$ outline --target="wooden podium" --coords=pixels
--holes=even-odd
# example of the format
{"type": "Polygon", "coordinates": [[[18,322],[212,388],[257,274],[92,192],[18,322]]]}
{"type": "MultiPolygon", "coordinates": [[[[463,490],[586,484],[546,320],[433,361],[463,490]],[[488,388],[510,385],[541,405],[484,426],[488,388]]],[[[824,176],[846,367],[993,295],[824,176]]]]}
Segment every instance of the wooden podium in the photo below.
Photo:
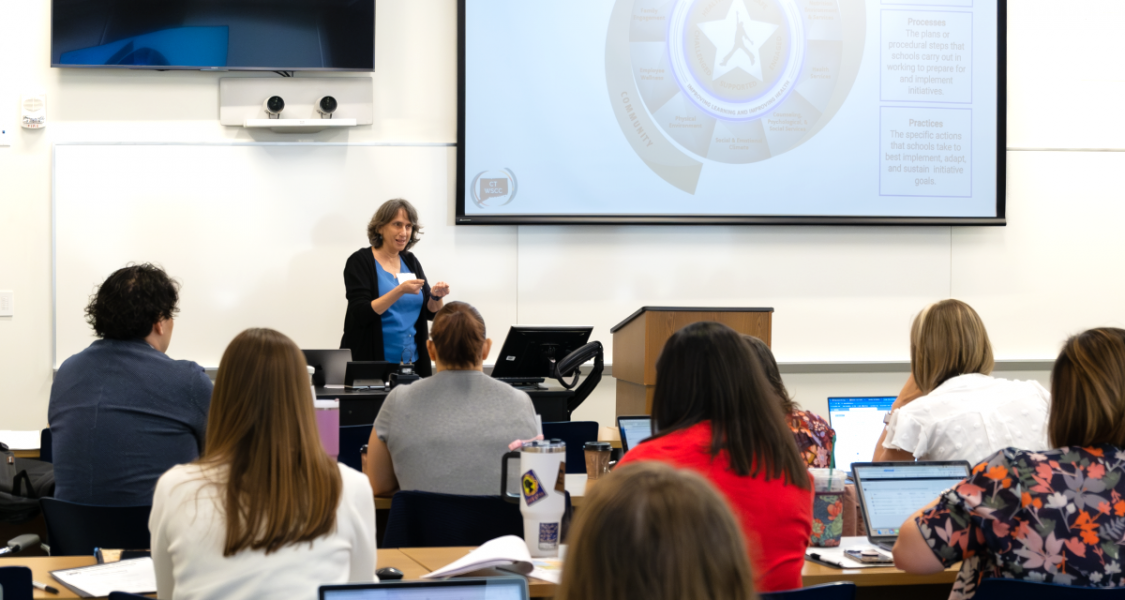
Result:
{"type": "Polygon", "coordinates": [[[629,415],[651,414],[656,377],[656,362],[666,342],[676,331],[689,324],[701,321],[713,321],[725,324],[738,332],[755,336],[772,346],[771,337],[772,308],[664,307],[642,307],[610,330],[613,335],[613,357],[612,370],[617,386],[616,412],[618,416],[629,415]]]}

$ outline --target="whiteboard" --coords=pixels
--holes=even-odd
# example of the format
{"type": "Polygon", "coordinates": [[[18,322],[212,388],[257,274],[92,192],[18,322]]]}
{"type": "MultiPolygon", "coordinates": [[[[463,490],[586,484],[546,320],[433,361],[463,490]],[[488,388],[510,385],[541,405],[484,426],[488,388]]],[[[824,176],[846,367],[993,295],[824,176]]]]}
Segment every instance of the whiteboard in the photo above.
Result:
{"type": "Polygon", "coordinates": [[[108,274],[130,262],[157,262],[182,283],[181,305],[169,355],[216,367],[227,343],[243,328],[276,327],[305,348],[333,348],[339,345],[345,307],[342,272],[345,259],[366,242],[365,225],[381,201],[404,196],[418,207],[425,234],[415,250],[432,281],[449,281],[453,297],[480,308],[497,347],[511,324],[589,324],[611,354],[610,327],[642,305],[774,306],[773,346],[780,362],[908,361],[908,329],[913,316],[927,303],[952,296],[968,301],[983,315],[999,359],[1052,359],[1066,335],[1097,325],[1125,325],[1125,285],[1114,270],[1125,245],[1116,228],[1125,216],[1125,207],[1105,174],[1123,172],[1124,154],[1009,153],[1009,226],[991,228],[911,227],[453,226],[455,147],[249,143],[205,145],[113,144],[56,145],[54,169],[55,365],[94,340],[82,312],[90,294],[108,274]]]}
{"type": "Polygon", "coordinates": [[[54,228],[56,366],[95,339],[82,314],[90,294],[110,273],[130,262],[156,262],[182,284],[180,306],[169,355],[216,367],[225,347],[236,334],[249,327],[272,327],[292,337],[301,348],[339,348],[346,305],[342,273],[347,256],[367,244],[366,225],[378,206],[387,198],[404,197],[416,205],[424,228],[423,239],[414,250],[432,281],[449,280],[455,297],[476,299],[487,322],[499,324],[515,322],[515,227],[476,230],[454,229],[448,210],[455,155],[452,147],[389,147],[354,145],[249,144],[245,145],[58,145],[55,149],[54,228]]]}

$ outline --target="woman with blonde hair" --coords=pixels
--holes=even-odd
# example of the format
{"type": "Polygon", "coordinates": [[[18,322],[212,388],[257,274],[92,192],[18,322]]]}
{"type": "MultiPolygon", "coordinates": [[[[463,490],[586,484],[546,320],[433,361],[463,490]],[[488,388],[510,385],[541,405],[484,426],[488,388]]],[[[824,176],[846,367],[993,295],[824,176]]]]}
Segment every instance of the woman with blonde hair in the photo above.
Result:
{"type": "Polygon", "coordinates": [[[756,598],[746,551],[737,521],[723,497],[701,476],[657,462],[644,462],[620,467],[591,490],[572,530],[561,583],[555,597],[559,600],[623,600],[633,598],[652,600],[706,599],[711,600],[752,600],[756,598]]]}
{"type": "Polygon", "coordinates": [[[895,566],[910,573],[932,574],[963,560],[950,600],[971,599],[985,578],[1000,577],[1085,587],[1120,587],[1125,584],[1122,574],[1125,483],[1125,329],[1103,328],[1087,331],[1068,339],[1058,357],[1051,376],[1052,398],[1048,428],[1050,450],[1028,451],[1009,447],[984,458],[966,479],[905,520],[894,550],[895,566]]]}
{"type": "Polygon", "coordinates": [[[374,581],[375,533],[373,493],[365,476],[333,460],[322,448],[317,429],[306,361],[294,341],[271,329],[249,329],[236,336],[222,356],[212,398],[204,452],[196,462],[171,468],[157,483],[149,525],[159,598],[172,600],[266,598],[316,598],[320,584],[374,581]]]}
{"type": "Polygon", "coordinates": [[[953,298],[928,305],[914,320],[910,334],[911,374],[885,420],[886,426],[874,452],[874,461],[953,460],[978,461],[1002,448],[1011,447],[1033,450],[1047,448],[1046,426],[1050,397],[1046,389],[1036,381],[1016,381],[990,377],[995,362],[988,335],[980,316],[967,304],[953,298]]]}

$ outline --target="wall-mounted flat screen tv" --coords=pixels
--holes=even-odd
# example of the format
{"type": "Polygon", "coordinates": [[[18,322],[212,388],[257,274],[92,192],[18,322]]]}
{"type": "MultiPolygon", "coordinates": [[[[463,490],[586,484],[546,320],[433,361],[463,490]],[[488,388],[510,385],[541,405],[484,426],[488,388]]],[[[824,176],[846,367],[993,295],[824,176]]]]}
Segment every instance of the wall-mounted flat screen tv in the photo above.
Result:
{"type": "Polygon", "coordinates": [[[374,71],[375,0],[52,0],[52,67],[79,67],[153,69],[311,71],[374,71]]]}
{"type": "Polygon", "coordinates": [[[458,224],[665,223],[890,224],[1001,225],[1005,223],[1005,98],[1006,0],[608,0],[577,3],[512,0],[459,0],[461,62],[457,213],[458,224]]]}

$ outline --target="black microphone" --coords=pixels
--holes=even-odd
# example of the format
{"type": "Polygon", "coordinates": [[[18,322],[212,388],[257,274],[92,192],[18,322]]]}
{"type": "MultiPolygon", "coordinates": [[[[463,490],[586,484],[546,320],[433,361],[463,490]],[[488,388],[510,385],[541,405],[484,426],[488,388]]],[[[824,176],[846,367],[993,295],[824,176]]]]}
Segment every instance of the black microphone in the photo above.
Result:
{"type": "Polygon", "coordinates": [[[40,542],[39,536],[34,534],[23,534],[9,541],[5,547],[0,548],[0,555],[4,555],[8,554],[17,553],[29,548],[37,546],[40,542]]]}

